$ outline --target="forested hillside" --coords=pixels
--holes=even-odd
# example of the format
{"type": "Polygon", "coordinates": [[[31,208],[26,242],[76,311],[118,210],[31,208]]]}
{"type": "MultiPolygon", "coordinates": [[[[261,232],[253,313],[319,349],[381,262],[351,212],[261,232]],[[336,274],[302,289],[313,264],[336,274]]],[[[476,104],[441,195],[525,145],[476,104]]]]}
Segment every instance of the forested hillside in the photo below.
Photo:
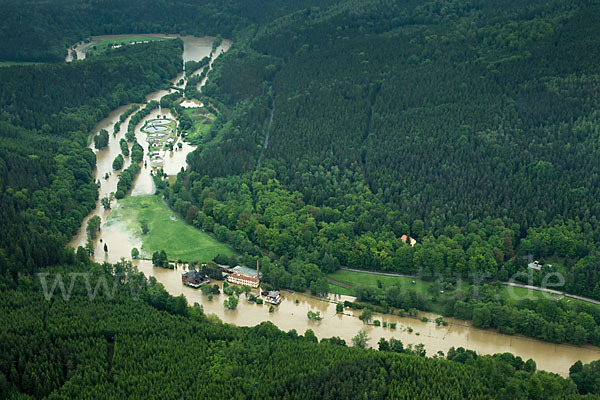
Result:
{"type": "MultiPolygon", "coordinates": [[[[94,265],[81,257],[76,264],[45,271],[46,290],[59,275],[68,287],[75,276],[73,290],[66,300],[59,290],[48,300],[39,278],[23,278],[16,289],[1,281],[0,346],[0,398],[90,399],[94,398],[167,399],[194,398],[292,398],[315,399],[338,398],[391,398],[556,399],[579,398],[578,386],[568,379],[544,372],[534,372],[535,367],[509,355],[481,356],[459,349],[449,355],[454,361],[401,354],[382,343],[382,351],[346,347],[340,340],[323,340],[319,345],[313,331],[284,333],[268,322],[252,328],[238,328],[211,321],[197,304],[188,309],[184,297],[171,298],[154,279],[147,280],[127,263],[94,265]],[[84,278],[92,290],[88,293],[84,278]],[[91,274],[76,274],[84,270],[91,274]]],[[[593,388],[594,366],[578,364],[577,371],[581,388],[593,388]]]]}
{"type": "MultiPolygon", "coordinates": [[[[598,165],[600,134],[598,122],[600,7],[595,1],[456,0],[412,1],[377,0],[159,1],[1,0],[0,59],[54,62],[63,60],[69,46],[94,34],[163,32],[234,38],[233,48],[217,59],[204,91],[186,90],[213,107],[218,117],[175,181],[158,182],[167,203],[190,223],[238,249],[248,266],[260,258],[266,286],[322,293],[329,287],[323,275],[345,266],[414,274],[436,283],[432,295],[445,304],[442,312],[511,334],[520,333],[555,342],[600,343],[599,308],[568,301],[506,302],[495,285],[461,291],[459,282],[503,281],[527,269],[525,257],[551,261],[531,281],[538,285],[549,272],[565,276],[564,290],[600,299],[600,215],[598,165]],[[405,242],[407,235],[417,240],[414,248],[405,242]]],[[[88,146],[95,123],[120,105],[139,101],[181,71],[181,40],[123,47],[79,62],[0,67],[0,398],[354,398],[597,398],[600,362],[572,365],[570,379],[535,370],[535,363],[509,355],[481,356],[461,348],[429,359],[413,354],[396,342],[379,341],[380,351],[345,346],[340,338],[318,341],[313,332],[282,332],[268,322],[251,328],[232,327],[205,315],[200,305],[188,306],[184,297],[173,298],[153,279],[146,280],[128,262],[98,265],[90,262],[86,250],[65,247],[95,203],[98,191],[91,174],[97,160],[88,146]],[[59,275],[71,295],[46,295],[59,275]]],[[[376,290],[357,289],[357,296],[386,310],[430,306],[414,291],[380,285],[376,290]]]]}
{"type": "Polygon", "coordinates": [[[231,38],[248,35],[248,29],[256,23],[263,23],[293,11],[317,4],[328,5],[336,0],[249,0],[245,1],[231,0],[221,1],[199,0],[192,1],[182,0],[139,0],[133,1],[111,0],[96,1],[88,0],[55,0],[42,2],[29,0],[5,0],[0,2],[0,14],[4,16],[0,36],[0,60],[21,61],[60,61],[65,59],[67,48],[73,44],[90,36],[128,33],[169,33],[192,34],[200,37],[207,35],[220,35],[231,38]]]}
{"type": "MultiPolygon", "coordinates": [[[[510,2],[471,1],[399,2],[374,0],[369,2],[346,1],[326,9],[309,9],[288,15],[262,27],[253,38],[220,58],[204,93],[228,106],[231,112],[220,117],[202,148],[189,157],[191,168],[185,188],[182,180],[167,193],[173,206],[195,224],[214,231],[226,229],[222,235],[254,255],[265,250],[286,260],[294,259],[331,271],[339,265],[419,274],[429,280],[441,275],[471,279],[475,273],[480,277],[505,280],[517,272],[527,270],[525,258],[555,260],[533,279],[537,284],[546,272],[560,272],[565,278],[564,290],[600,299],[598,244],[600,240],[598,161],[600,141],[597,119],[600,6],[588,1],[510,2]],[[401,239],[405,234],[418,240],[412,248],[401,239]]],[[[291,288],[291,277],[283,286],[291,288]]]]}
{"type": "Polygon", "coordinates": [[[143,100],[146,93],[161,86],[181,69],[182,42],[178,41],[166,41],[125,49],[78,63],[6,67],[0,68],[0,193],[2,207],[0,207],[0,270],[3,275],[9,270],[14,278],[20,272],[32,272],[46,265],[53,265],[64,259],[63,247],[79,229],[82,220],[95,205],[98,190],[91,174],[97,162],[94,153],[87,148],[89,135],[98,121],[120,105],[143,100]],[[153,59],[152,63],[147,62],[148,57],[153,59]]]}

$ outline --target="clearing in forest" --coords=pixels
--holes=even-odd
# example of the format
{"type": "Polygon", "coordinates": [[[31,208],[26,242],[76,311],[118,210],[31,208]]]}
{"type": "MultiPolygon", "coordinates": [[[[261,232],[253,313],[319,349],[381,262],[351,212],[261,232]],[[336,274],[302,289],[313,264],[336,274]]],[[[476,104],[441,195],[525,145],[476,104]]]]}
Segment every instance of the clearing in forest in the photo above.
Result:
{"type": "Polygon", "coordinates": [[[128,230],[142,238],[143,245],[141,251],[143,258],[150,258],[155,251],[165,250],[170,260],[209,262],[218,254],[235,255],[233,250],[225,244],[218,241],[210,235],[190,225],[163,204],[158,196],[154,195],[126,197],[118,202],[118,206],[114,208],[108,219],[107,224],[122,222],[126,224],[128,230]]]}

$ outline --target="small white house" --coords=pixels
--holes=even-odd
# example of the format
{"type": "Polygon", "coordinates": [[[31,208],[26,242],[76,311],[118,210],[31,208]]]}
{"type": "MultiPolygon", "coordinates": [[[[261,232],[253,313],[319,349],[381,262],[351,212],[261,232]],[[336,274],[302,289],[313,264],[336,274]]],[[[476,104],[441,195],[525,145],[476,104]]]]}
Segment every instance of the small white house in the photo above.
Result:
{"type": "Polygon", "coordinates": [[[528,268],[538,271],[541,271],[542,265],[542,264],[538,263],[540,262],[536,260],[528,264],[528,268]]]}

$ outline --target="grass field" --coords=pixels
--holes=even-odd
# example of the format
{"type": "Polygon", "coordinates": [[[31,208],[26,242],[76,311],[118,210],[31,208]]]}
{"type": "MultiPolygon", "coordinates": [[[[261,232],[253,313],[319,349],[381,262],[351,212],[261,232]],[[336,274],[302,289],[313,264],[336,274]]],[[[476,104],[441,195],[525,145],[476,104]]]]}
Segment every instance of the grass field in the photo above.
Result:
{"type": "MultiPolygon", "coordinates": [[[[412,278],[391,276],[386,276],[366,273],[343,270],[339,270],[335,272],[328,274],[326,278],[355,287],[358,286],[377,287],[379,281],[386,287],[395,285],[399,285],[404,288],[416,290],[417,292],[426,293],[431,283],[412,278]],[[415,284],[411,283],[415,280],[415,284]]],[[[330,287],[331,293],[350,295],[352,294],[352,290],[331,283],[330,287]]]]}
{"type": "Polygon", "coordinates": [[[343,287],[330,283],[329,286],[329,292],[333,294],[335,294],[353,296],[354,294],[353,290],[348,288],[343,287]]]}
{"type": "Polygon", "coordinates": [[[154,251],[165,250],[170,260],[197,261],[204,262],[211,261],[218,253],[229,255],[234,254],[233,250],[226,245],[218,241],[211,236],[188,224],[163,204],[158,196],[151,195],[147,196],[132,196],[119,200],[118,204],[108,218],[108,224],[120,221],[125,222],[129,230],[142,238],[143,244],[141,251],[144,258],[150,258],[154,251]],[[141,222],[147,223],[148,230],[147,234],[142,234],[141,222]]]}
{"type": "Polygon", "coordinates": [[[499,293],[506,302],[514,304],[520,300],[527,299],[535,300],[542,299],[557,299],[563,296],[554,295],[538,291],[521,288],[513,287],[507,287],[505,286],[501,288],[499,293]]]}
{"type": "Polygon", "coordinates": [[[193,108],[189,109],[185,109],[183,112],[186,117],[193,121],[193,125],[187,132],[187,136],[183,139],[187,142],[189,142],[192,144],[199,144],[198,141],[211,129],[212,122],[215,117],[214,115],[210,113],[204,108],[193,108]],[[207,117],[203,114],[208,114],[210,118],[207,117]]]}
{"type": "MultiPolygon", "coordinates": [[[[399,285],[407,289],[413,289],[421,293],[429,295],[428,290],[432,283],[412,278],[384,276],[366,273],[343,270],[339,270],[334,273],[328,274],[326,278],[354,287],[359,286],[378,287],[378,280],[385,286],[399,285]],[[411,283],[415,280],[415,284],[411,283]]],[[[520,300],[529,299],[533,300],[544,299],[558,299],[563,298],[563,296],[515,287],[501,286],[498,292],[506,303],[515,304],[520,300]]],[[[330,293],[344,295],[354,295],[353,290],[349,288],[343,287],[330,282],[329,289],[330,293]]],[[[440,312],[443,307],[443,303],[439,301],[431,304],[432,311],[440,312]]],[[[566,299],[570,301],[588,304],[589,303],[576,299],[566,299]]],[[[465,284],[462,289],[467,291],[471,285],[465,284]]]]}
{"type": "MultiPolygon", "coordinates": [[[[519,300],[528,299],[534,300],[543,299],[550,299],[556,300],[564,298],[564,296],[545,293],[540,291],[524,289],[525,288],[507,287],[505,286],[500,289],[500,294],[504,300],[508,303],[516,304],[519,300]]],[[[590,303],[582,300],[571,298],[566,298],[566,301],[573,302],[590,305],[590,303]]]]}
{"type": "Polygon", "coordinates": [[[110,47],[114,45],[128,45],[133,42],[155,41],[168,40],[164,38],[145,36],[132,36],[130,37],[124,37],[116,38],[104,39],[91,46],[87,51],[87,55],[96,55],[101,53],[105,51],[110,47]]]}

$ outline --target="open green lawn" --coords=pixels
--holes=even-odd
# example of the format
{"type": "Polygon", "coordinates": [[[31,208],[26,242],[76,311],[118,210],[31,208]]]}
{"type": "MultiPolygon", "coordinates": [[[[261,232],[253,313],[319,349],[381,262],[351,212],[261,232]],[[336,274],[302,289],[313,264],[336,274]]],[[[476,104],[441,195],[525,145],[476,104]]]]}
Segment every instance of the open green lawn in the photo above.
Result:
{"type": "Polygon", "coordinates": [[[128,45],[133,42],[155,41],[168,40],[164,38],[145,36],[133,36],[131,37],[124,37],[116,38],[104,39],[91,46],[87,51],[87,55],[96,55],[101,53],[105,51],[110,47],[114,45],[128,45]]]}
{"type": "MultiPolygon", "coordinates": [[[[355,287],[358,286],[364,286],[377,287],[380,280],[384,287],[388,286],[399,285],[408,289],[410,288],[422,293],[426,293],[431,283],[412,278],[391,276],[387,276],[358,272],[343,270],[339,270],[335,272],[328,274],[326,278],[355,287]],[[415,280],[415,284],[411,283],[415,280]]],[[[350,290],[333,284],[335,290],[337,288],[343,289],[346,291],[350,290]]],[[[350,294],[346,292],[338,294],[350,294]]],[[[339,293],[336,291],[332,291],[332,293],[339,293]]]]}
{"type": "Polygon", "coordinates": [[[509,287],[503,286],[500,290],[500,294],[504,300],[508,303],[516,304],[519,300],[528,299],[534,300],[543,299],[557,299],[563,296],[559,296],[534,290],[530,290],[522,288],[513,287],[509,287]]]}
{"type": "MultiPolygon", "coordinates": [[[[356,272],[344,270],[339,270],[326,276],[328,279],[355,287],[359,286],[378,287],[377,281],[379,280],[384,286],[400,285],[407,289],[413,289],[421,293],[429,295],[428,290],[432,283],[412,278],[384,276],[360,272],[356,272]],[[415,284],[411,283],[415,280],[415,284]]],[[[500,286],[499,293],[507,303],[515,304],[519,301],[528,298],[533,300],[542,299],[559,299],[564,297],[538,291],[514,287],[500,286]]],[[[330,293],[344,295],[354,295],[353,290],[348,288],[343,287],[330,282],[329,289],[330,293]]],[[[440,301],[430,304],[432,311],[441,312],[443,305],[440,301]]],[[[577,302],[589,304],[581,300],[568,298],[567,301],[577,302]]],[[[470,285],[466,284],[461,289],[468,290],[470,285]]]]}
{"type": "Polygon", "coordinates": [[[154,251],[165,250],[170,260],[181,259],[185,261],[193,261],[206,262],[211,261],[218,253],[229,255],[234,254],[233,250],[226,245],[218,241],[211,236],[188,224],[161,202],[160,197],[153,195],[146,196],[132,196],[119,200],[118,204],[108,218],[108,224],[120,221],[124,222],[132,232],[143,238],[142,255],[149,259],[154,251]],[[144,236],[141,226],[141,222],[147,222],[148,231],[144,236]]]}
{"type": "MultiPolygon", "coordinates": [[[[326,275],[327,278],[353,287],[361,286],[366,287],[378,287],[378,281],[380,281],[383,287],[400,286],[406,290],[411,289],[423,294],[429,296],[428,290],[433,283],[414,278],[395,276],[388,276],[343,270],[340,270],[326,275]]],[[[343,287],[330,282],[329,289],[330,293],[344,295],[354,295],[352,289],[343,287]]],[[[439,302],[430,303],[430,311],[442,313],[443,304],[439,302]]]]}
{"type": "Polygon", "coordinates": [[[199,144],[198,141],[210,130],[213,120],[215,116],[207,111],[203,106],[202,108],[198,108],[184,109],[183,114],[188,118],[193,121],[192,127],[187,131],[187,135],[184,140],[193,144],[199,144]],[[204,114],[208,114],[211,118],[206,117],[204,114]]]}
{"type": "MultiPolygon", "coordinates": [[[[551,294],[538,291],[521,288],[509,287],[503,286],[500,290],[500,294],[504,300],[508,303],[516,303],[520,300],[527,299],[535,300],[542,299],[551,299],[556,300],[564,298],[564,296],[551,294]]],[[[591,303],[582,300],[571,298],[566,298],[566,301],[571,302],[575,302],[590,305],[591,303]]]]}
{"type": "Polygon", "coordinates": [[[354,294],[353,290],[348,288],[343,287],[330,283],[329,286],[329,292],[333,294],[335,294],[353,296],[354,294]]]}

